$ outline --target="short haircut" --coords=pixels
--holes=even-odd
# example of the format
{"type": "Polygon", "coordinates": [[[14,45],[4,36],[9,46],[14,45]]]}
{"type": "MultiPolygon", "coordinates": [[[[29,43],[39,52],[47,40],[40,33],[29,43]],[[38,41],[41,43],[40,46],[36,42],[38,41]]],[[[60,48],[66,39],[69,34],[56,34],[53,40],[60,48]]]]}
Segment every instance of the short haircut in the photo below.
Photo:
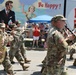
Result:
{"type": "Polygon", "coordinates": [[[13,1],[6,1],[5,6],[9,5],[9,3],[13,3],[13,1]]]}

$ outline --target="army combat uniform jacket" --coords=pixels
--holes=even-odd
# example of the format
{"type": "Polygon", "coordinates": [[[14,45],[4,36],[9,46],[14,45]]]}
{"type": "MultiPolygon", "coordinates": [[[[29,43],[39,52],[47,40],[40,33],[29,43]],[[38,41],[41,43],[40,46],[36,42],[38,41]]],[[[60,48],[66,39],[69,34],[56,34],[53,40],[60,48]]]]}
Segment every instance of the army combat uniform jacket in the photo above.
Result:
{"type": "Polygon", "coordinates": [[[43,75],[61,75],[61,74],[63,70],[62,70],[64,66],[65,62],[66,54],[68,48],[68,44],[66,42],[63,36],[58,28],[52,27],[49,32],[48,34],[47,41],[48,49],[46,59],[46,63],[45,68],[43,72],[43,75]]]}

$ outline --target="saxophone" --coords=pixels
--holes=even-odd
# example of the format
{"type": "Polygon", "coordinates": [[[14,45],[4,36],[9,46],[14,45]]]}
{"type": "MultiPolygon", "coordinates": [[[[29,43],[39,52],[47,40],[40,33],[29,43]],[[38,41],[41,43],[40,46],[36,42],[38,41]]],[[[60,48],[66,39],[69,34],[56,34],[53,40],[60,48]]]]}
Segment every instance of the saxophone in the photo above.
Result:
{"type": "Polygon", "coordinates": [[[3,43],[3,37],[1,33],[0,34],[0,64],[4,61],[6,49],[7,48],[3,45],[2,41],[3,43]]]}

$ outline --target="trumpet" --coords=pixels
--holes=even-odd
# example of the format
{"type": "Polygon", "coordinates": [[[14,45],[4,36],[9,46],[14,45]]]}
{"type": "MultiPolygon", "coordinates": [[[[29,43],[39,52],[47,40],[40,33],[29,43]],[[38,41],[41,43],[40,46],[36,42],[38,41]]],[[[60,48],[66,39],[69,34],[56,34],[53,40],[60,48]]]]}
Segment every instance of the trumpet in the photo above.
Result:
{"type": "Polygon", "coordinates": [[[76,34],[67,27],[67,25],[64,27],[69,30],[70,33],[76,37],[76,34]]]}
{"type": "Polygon", "coordinates": [[[64,31],[66,34],[67,35],[66,40],[68,44],[73,44],[75,39],[76,39],[76,34],[72,31],[66,26],[65,25],[64,31]],[[65,30],[66,28],[67,30],[65,30]],[[68,32],[66,31],[68,30],[68,32]]]}

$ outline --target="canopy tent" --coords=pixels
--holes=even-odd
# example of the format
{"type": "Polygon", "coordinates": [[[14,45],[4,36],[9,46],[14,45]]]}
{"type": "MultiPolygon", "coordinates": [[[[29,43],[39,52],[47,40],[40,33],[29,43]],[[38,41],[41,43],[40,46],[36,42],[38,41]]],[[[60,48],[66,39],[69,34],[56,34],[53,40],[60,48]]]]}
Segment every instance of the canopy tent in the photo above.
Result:
{"type": "Polygon", "coordinates": [[[41,23],[50,23],[50,22],[52,18],[52,16],[46,15],[41,15],[39,16],[38,16],[29,20],[28,22],[30,23],[34,23],[32,22],[36,23],[40,22],[41,23]]]}

